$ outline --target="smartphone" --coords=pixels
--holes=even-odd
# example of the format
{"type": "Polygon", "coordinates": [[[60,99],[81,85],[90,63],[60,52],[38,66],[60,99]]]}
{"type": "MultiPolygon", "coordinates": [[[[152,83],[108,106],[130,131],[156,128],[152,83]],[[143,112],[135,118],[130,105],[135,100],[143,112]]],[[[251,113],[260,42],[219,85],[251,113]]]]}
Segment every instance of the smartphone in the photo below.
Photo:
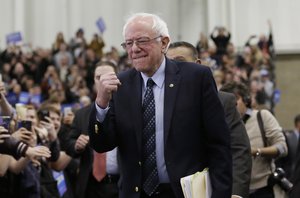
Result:
{"type": "Polygon", "coordinates": [[[18,124],[18,129],[22,127],[23,127],[29,131],[31,131],[32,123],[31,121],[27,120],[21,120],[23,121],[19,121],[18,124]]]}
{"type": "Polygon", "coordinates": [[[0,83],[2,80],[2,74],[0,74],[0,83]]]}
{"type": "Polygon", "coordinates": [[[49,117],[49,111],[47,110],[42,110],[38,112],[38,116],[39,120],[48,122],[49,121],[45,118],[48,117],[49,117]]]}
{"type": "Polygon", "coordinates": [[[9,131],[11,118],[10,116],[0,116],[0,126],[2,126],[9,131]]]}

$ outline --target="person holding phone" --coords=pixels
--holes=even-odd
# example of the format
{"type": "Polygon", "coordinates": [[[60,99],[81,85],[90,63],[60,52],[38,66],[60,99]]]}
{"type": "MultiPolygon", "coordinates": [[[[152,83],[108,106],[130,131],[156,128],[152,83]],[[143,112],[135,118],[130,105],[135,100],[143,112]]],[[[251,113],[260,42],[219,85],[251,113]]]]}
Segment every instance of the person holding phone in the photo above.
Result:
{"type": "Polygon", "coordinates": [[[38,164],[40,163],[35,159],[38,157],[50,157],[50,153],[49,149],[45,147],[41,147],[37,149],[35,149],[22,141],[19,140],[15,138],[9,134],[7,129],[6,129],[2,126],[0,126],[0,153],[5,154],[7,154],[12,156],[16,159],[18,159],[22,157],[27,157],[32,160],[38,164]]]}
{"type": "Polygon", "coordinates": [[[9,118],[9,123],[4,124],[6,125],[1,124],[0,129],[0,153],[7,154],[12,156],[16,159],[18,159],[22,157],[29,157],[27,158],[35,163],[35,164],[39,165],[40,163],[37,159],[37,158],[42,157],[50,157],[50,152],[48,148],[43,146],[39,147],[36,147],[36,137],[32,131],[32,121],[28,120],[19,121],[19,123],[17,127],[17,130],[14,130],[13,128],[9,130],[8,126],[10,125],[10,120],[9,118]]]}
{"type": "Polygon", "coordinates": [[[1,77],[0,82],[0,115],[11,116],[13,112],[13,107],[10,105],[5,96],[6,94],[6,90],[5,85],[1,77]]]}
{"type": "Polygon", "coordinates": [[[59,195],[65,197],[73,196],[72,189],[70,185],[69,179],[65,173],[65,169],[68,165],[72,159],[69,155],[67,155],[65,151],[61,150],[60,144],[61,144],[58,138],[58,134],[60,130],[61,126],[61,113],[60,109],[55,104],[49,103],[45,103],[41,105],[41,106],[38,112],[38,116],[40,114],[39,112],[48,112],[50,116],[44,116],[43,120],[39,120],[39,129],[42,139],[42,143],[48,145],[52,155],[43,165],[42,168],[44,173],[48,173],[41,176],[41,185],[44,190],[43,195],[50,193],[53,197],[59,195]],[[50,182],[56,182],[54,181],[60,182],[65,187],[64,189],[56,188],[47,184],[50,182]],[[47,177],[45,176],[53,173],[53,171],[57,171],[57,173],[61,179],[57,179],[51,175],[47,177]]]}
{"type": "MultiPolygon", "coordinates": [[[[40,193],[39,192],[39,185],[38,177],[34,176],[38,174],[37,167],[41,165],[39,160],[42,158],[49,158],[51,155],[51,153],[47,147],[43,146],[29,145],[24,142],[32,142],[26,138],[28,134],[23,136],[22,140],[18,140],[9,134],[6,128],[5,130],[4,127],[0,126],[0,135],[5,134],[10,137],[6,137],[4,142],[0,144],[0,176],[9,175],[5,177],[0,177],[0,184],[7,184],[4,186],[0,185],[1,196],[6,197],[13,197],[18,196],[27,197],[27,196],[38,197],[40,193]],[[13,178],[18,180],[18,183],[12,183],[12,180],[7,178],[13,178]],[[21,192],[25,192],[26,196],[19,194],[21,192]]],[[[24,134],[28,132],[25,128],[22,127],[18,130],[20,134],[24,134]]]]}
{"type": "Polygon", "coordinates": [[[277,120],[271,112],[267,110],[257,110],[252,107],[250,91],[248,86],[242,83],[235,82],[231,82],[225,84],[221,89],[222,91],[232,93],[237,97],[237,107],[243,119],[250,142],[251,149],[252,163],[251,177],[249,191],[250,193],[249,198],[270,198],[285,197],[280,193],[284,193],[280,187],[272,182],[272,176],[275,172],[275,159],[277,159],[286,156],[288,152],[286,141],[282,129],[277,120]]]}
{"type": "MultiPolygon", "coordinates": [[[[66,139],[64,144],[67,154],[68,154],[75,158],[79,158],[80,162],[76,188],[76,198],[94,198],[98,197],[113,198],[117,198],[119,191],[118,186],[118,182],[120,177],[119,172],[119,166],[117,158],[117,149],[110,151],[105,153],[106,159],[104,160],[106,168],[102,166],[97,166],[97,162],[96,157],[100,155],[92,150],[89,145],[88,127],[89,117],[89,113],[94,103],[79,110],[75,113],[75,117],[71,126],[71,131],[69,131],[69,136],[65,135],[66,139]],[[101,178],[97,177],[97,171],[102,171],[106,174],[101,178]]],[[[112,72],[116,72],[115,66],[112,62],[106,61],[102,61],[96,64],[94,74],[94,82],[100,79],[100,77],[106,73],[112,72]]]]}
{"type": "Polygon", "coordinates": [[[15,125],[14,131],[12,131],[12,136],[18,140],[19,140],[31,146],[36,146],[37,142],[37,137],[35,133],[33,131],[32,124],[32,120],[28,119],[27,115],[28,109],[29,106],[19,104],[17,108],[16,109],[16,116],[15,125]]]}

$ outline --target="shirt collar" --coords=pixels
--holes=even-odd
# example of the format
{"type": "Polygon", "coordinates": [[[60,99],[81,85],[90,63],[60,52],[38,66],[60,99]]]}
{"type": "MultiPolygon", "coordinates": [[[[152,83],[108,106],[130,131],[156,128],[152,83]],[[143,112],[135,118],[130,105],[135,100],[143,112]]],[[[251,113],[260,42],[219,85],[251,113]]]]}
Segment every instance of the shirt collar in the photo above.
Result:
{"type": "Polygon", "coordinates": [[[298,140],[299,138],[299,131],[296,129],[294,129],[294,132],[297,138],[298,140]]]}
{"type": "Polygon", "coordinates": [[[253,110],[249,108],[248,107],[245,113],[245,115],[249,115],[251,117],[253,110]]]}
{"type": "MultiPolygon", "coordinates": [[[[152,78],[152,79],[155,83],[157,87],[162,88],[165,78],[165,74],[166,60],[164,56],[163,59],[163,60],[161,64],[157,70],[153,75],[151,78],[152,78]]],[[[147,79],[148,81],[149,77],[145,75],[145,74],[141,72],[141,75],[143,79],[144,85],[144,87],[146,87],[147,79]]]]}

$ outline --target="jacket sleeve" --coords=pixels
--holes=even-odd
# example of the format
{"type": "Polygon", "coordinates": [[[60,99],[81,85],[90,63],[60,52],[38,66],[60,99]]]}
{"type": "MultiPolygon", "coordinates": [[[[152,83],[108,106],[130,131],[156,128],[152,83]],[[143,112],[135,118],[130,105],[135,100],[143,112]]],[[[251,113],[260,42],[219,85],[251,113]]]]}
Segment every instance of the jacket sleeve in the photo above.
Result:
{"type": "Polygon", "coordinates": [[[109,151],[113,149],[117,146],[117,132],[115,128],[114,111],[113,104],[113,100],[111,100],[110,104],[110,108],[105,117],[104,121],[100,123],[96,118],[97,110],[94,104],[92,106],[89,119],[89,126],[88,128],[90,145],[95,151],[100,152],[100,153],[109,151]]]}
{"type": "Polygon", "coordinates": [[[270,145],[275,146],[277,149],[280,157],[286,156],[288,152],[286,141],[281,127],[275,117],[267,110],[262,110],[261,113],[264,125],[265,133],[267,140],[267,144],[270,145]]]}
{"type": "Polygon", "coordinates": [[[207,146],[209,154],[209,166],[211,182],[213,191],[212,192],[212,198],[227,197],[231,197],[232,189],[232,160],[230,142],[230,131],[225,119],[224,109],[219,99],[214,79],[209,68],[204,68],[205,70],[204,74],[201,79],[202,89],[202,98],[205,98],[202,102],[202,117],[206,134],[207,142],[207,146]]]}
{"type": "Polygon", "coordinates": [[[223,102],[226,120],[228,124],[230,132],[231,147],[232,157],[233,173],[233,178],[232,195],[238,195],[242,197],[249,197],[249,189],[251,174],[252,164],[250,143],[244,124],[243,124],[239,113],[236,107],[236,100],[233,94],[221,92],[223,97],[221,97],[223,102]]]}
{"type": "Polygon", "coordinates": [[[22,142],[17,140],[11,136],[12,137],[6,138],[4,142],[0,144],[0,151],[1,153],[13,156],[14,158],[18,160],[21,157],[25,157],[25,154],[28,148],[28,145],[22,142]]]}

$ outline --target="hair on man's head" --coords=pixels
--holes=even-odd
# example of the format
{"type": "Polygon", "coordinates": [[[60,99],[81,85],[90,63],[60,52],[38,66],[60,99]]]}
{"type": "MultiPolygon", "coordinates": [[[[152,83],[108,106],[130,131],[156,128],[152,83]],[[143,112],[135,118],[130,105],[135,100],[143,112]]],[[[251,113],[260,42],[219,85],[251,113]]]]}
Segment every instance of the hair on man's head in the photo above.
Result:
{"type": "Polygon", "coordinates": [[[106,61],[100,61],[96,64],[96,68],[95,69],[98,67],[105,66],[109,66],[113,67],[114,71],[117,72],[117,68],[116,64],[113,63],[113,62],[105,60],[106,61]]]}
{"type": "Polygon", "coordinates": [[[197,60],[198,58],[198,53],[196,48],[190,43],[183,41],[176,41],[178,42],[174,42],[170,44],[169,49],[177,48],[179,47],[183,47],[188,48],[191,52],[193,54],[191,54],[194,59],[197,60]]]}
{"type": "Polygon", "coordinates": [[[295,126],[299,123],[300,123],[300,114],[299,114],[295,116],[294,122],[295,126]]]}
{"type": "Polygon", "coordinates": [[[220,91],[222,91],[232,93],[236,95],[236,96],[240,96],[245,104],[247,108],[251,108],[251,100],[250,91],[248,87],[245,84],[241,83],[233,82],[229,82],[231,83],[227,83],[221,87],[220,91]]]}
{"type": "Polygon", "coordinates": [[[157,34],[162,36],[166,36],[170,37],[168,28],[166,22],[157,15],[148,13],[135,13],[130,16],[129,17],[126,21],[124,26],[123,27],[123,36],[125,39],[125,32],[129,24],[134,20],[138,18],[151,18],[153,23],[152,28],[157,34]]]}

